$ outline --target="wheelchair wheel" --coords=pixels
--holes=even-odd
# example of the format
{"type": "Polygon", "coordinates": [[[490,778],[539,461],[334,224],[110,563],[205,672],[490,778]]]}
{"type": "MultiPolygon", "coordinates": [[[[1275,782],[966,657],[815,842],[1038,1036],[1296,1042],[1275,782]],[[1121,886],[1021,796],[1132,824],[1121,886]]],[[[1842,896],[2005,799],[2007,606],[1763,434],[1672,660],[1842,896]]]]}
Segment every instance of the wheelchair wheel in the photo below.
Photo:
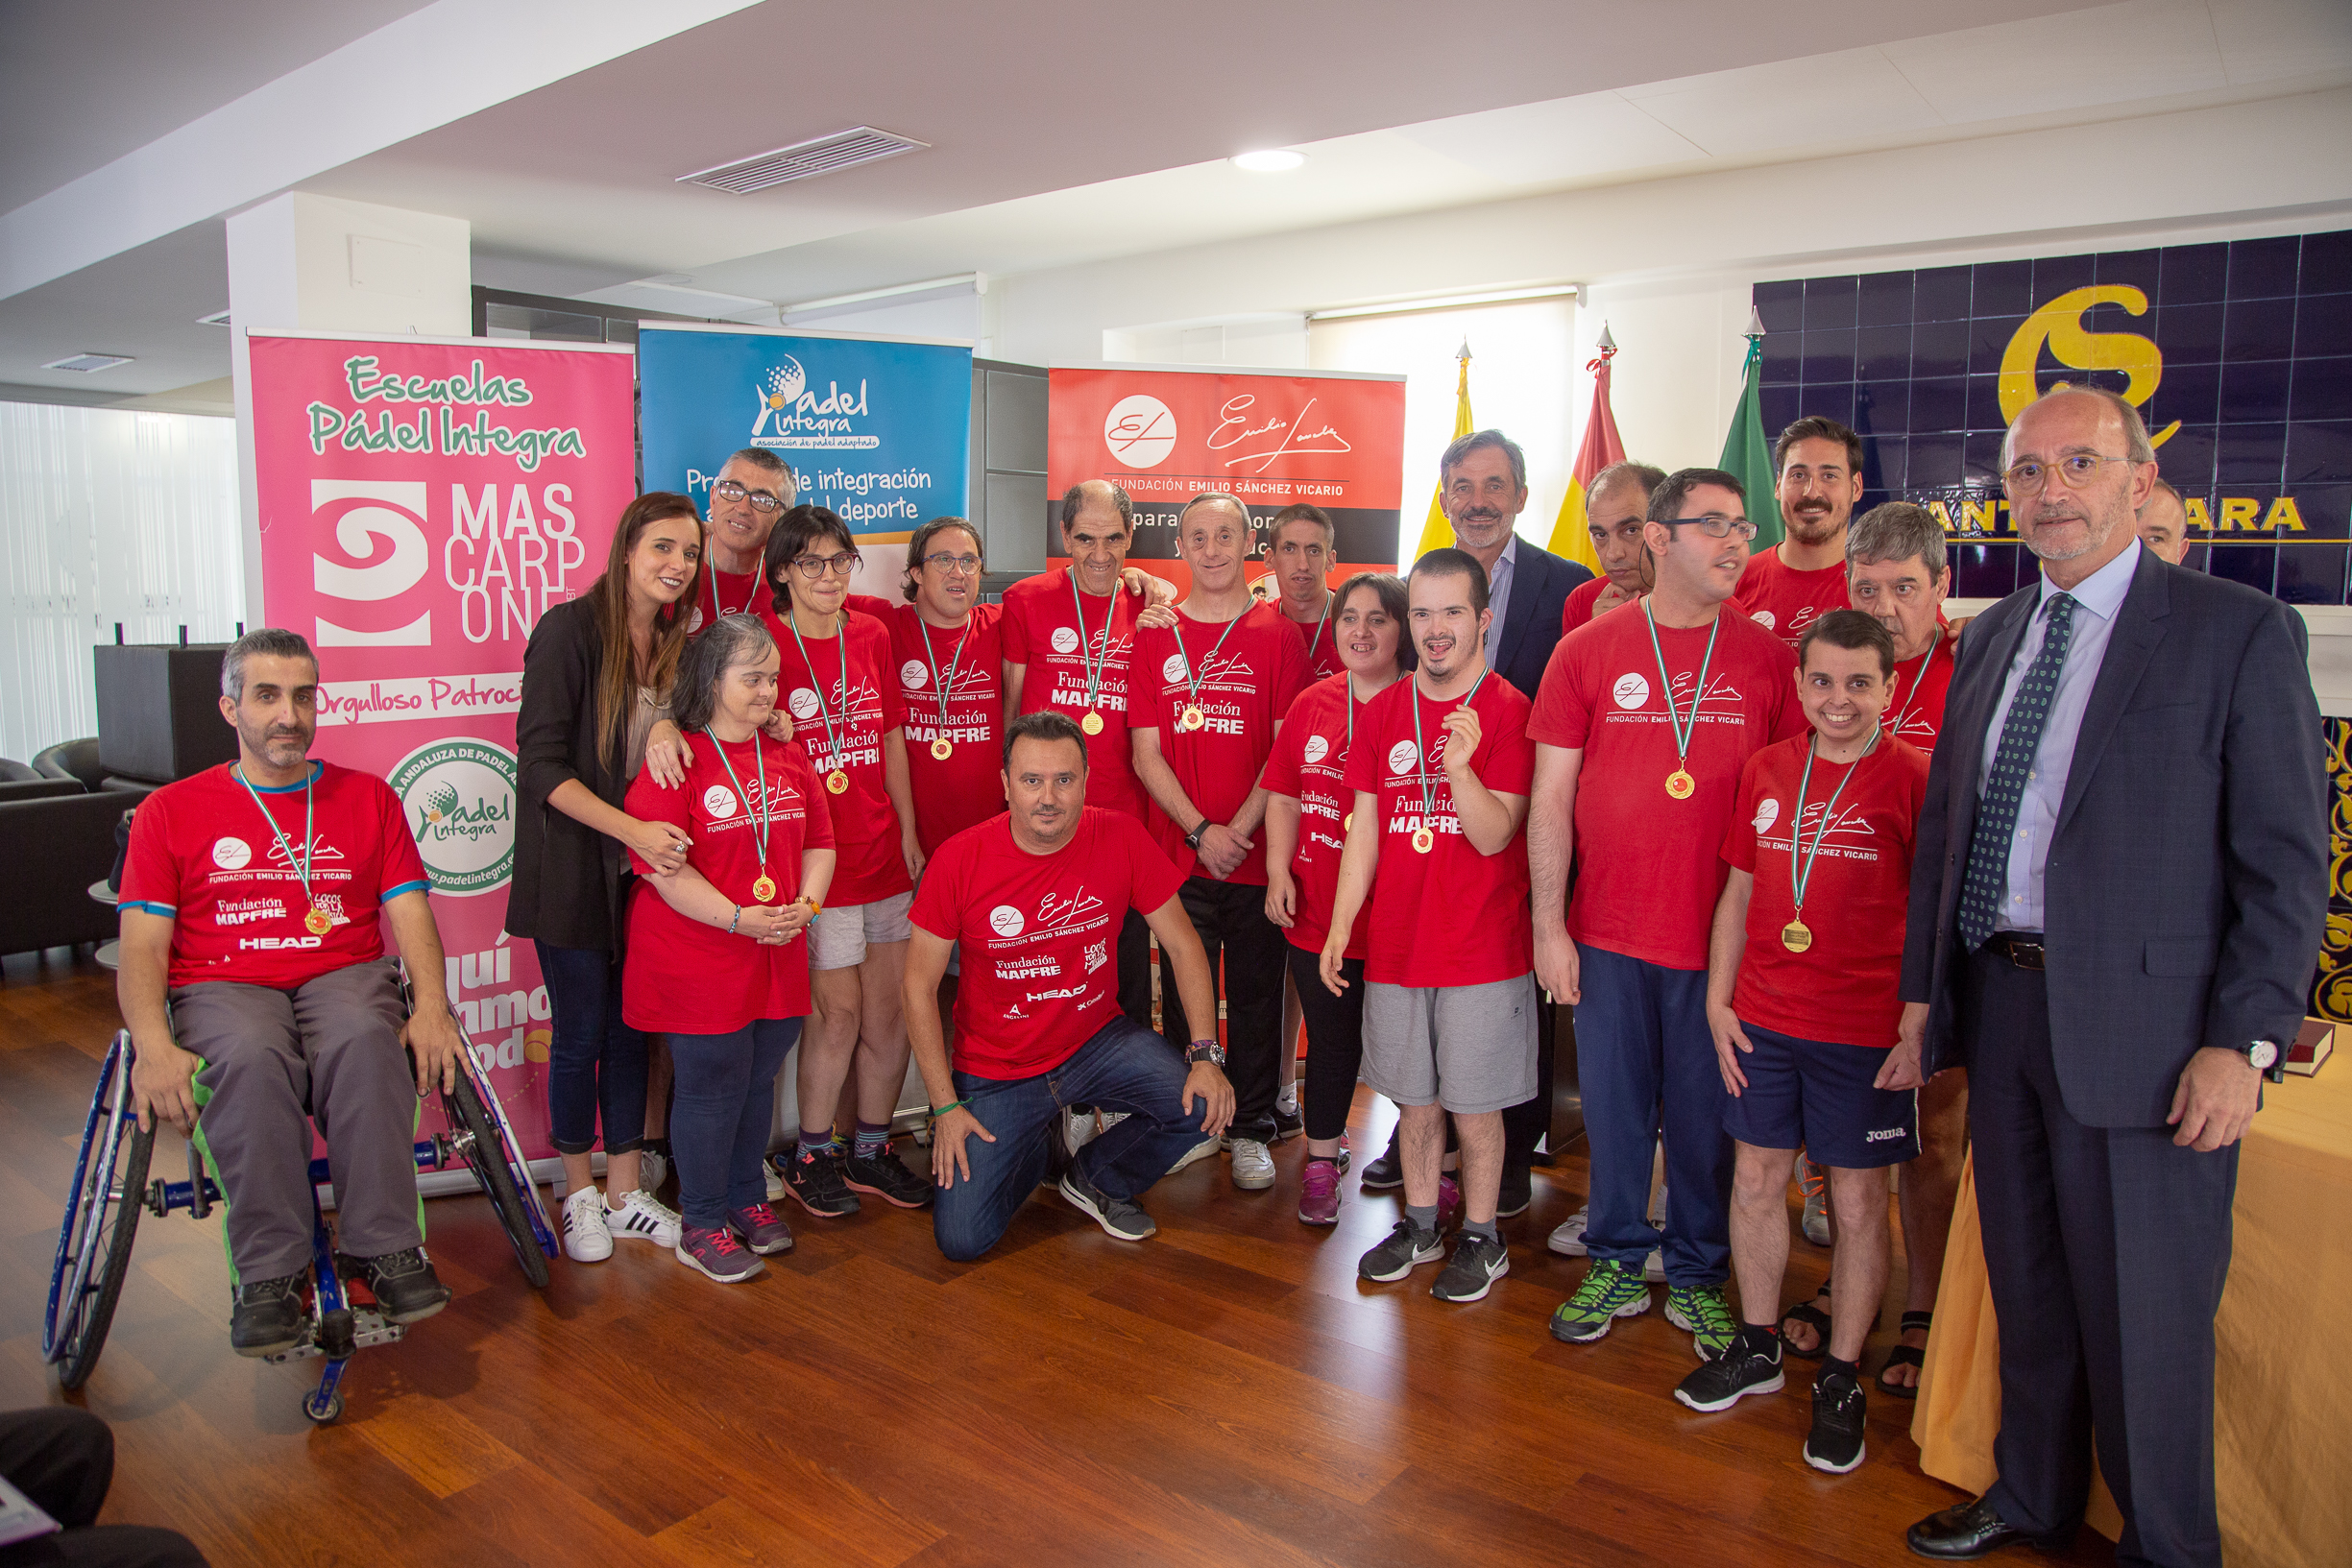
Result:
{"type": "Polygon", "coordinates": [[[61,1232],[44,1325],[43,1353],[60,1366],[61,1386],[68,1390],[82,1387],[98,1361],[126,1277],[152,1153],[153,1132],[140,1130],[131,1109],[128,1034],[119,1034],[104,1064],[85,1131],[61,1232]]]}
{"type": "Polygon", "coordinates": [[[453,1127],[461,1131],[460,1154],[487,1194],[526,1278],[536,1288],[545,1288],[549,1280],[548,1263],[534,1228],[530,1209],[517,1183],[501,1130],[486,1107],[471,1073],[460,1072],[454,1091],[444,1093],[445,1109],[453,1127]]]}

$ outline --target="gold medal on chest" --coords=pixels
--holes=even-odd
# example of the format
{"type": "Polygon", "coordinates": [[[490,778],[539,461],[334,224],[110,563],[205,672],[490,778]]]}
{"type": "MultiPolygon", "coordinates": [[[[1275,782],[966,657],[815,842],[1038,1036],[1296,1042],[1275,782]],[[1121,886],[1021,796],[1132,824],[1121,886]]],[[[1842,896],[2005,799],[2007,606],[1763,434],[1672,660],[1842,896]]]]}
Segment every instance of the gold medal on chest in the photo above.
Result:
{"type": "Polygon", "coordinates": [[[936,760],[947,760],[953,753],[953,743],[943,736],[934,740],[930,747],[930,754],[936,760]]]}
{"type": "Polygon", "coordinates": [[[775,898],[778,890],[776,882],[764,870],[752,885],[753,897],[758,904],[766,905],[775,898]]]}
{"type": "Polygon", "coordinates": [[[1436,835],[1431,829],[1424,827],[1416,831],[1411,837],[1411,845],[1417,853],[1427,854],[1431,852],[1434,846],[1436,835]]]}
{"type": "Polygon", "coordinates": [[[837,768],[828,774],[824,783],[829,792],[837,795],[845,793],[849,786],[849,777],[844,770],[837,768]]]}
{"type": "Polygon", "coordinates": [[[1676,800],[1688,799],[1695,792],[1695,782],[1685,769],[1679,768],[1666,779],[1664,787],[1669,795],[1676,800]]]}
{"type": "Polygon", "coordinates": [[[1813,936],[1807,926],[1799,919],[1792,919],[1783,929],[1781,935],[1784,947],[1793,953],[1804,953],[1812,945],[1813,936]]]}
{"type": "Polygon", "coordinates": [[[1350,811],[1345,814],[1343,821],[1343,832],[1352,832],[1353,815],[1350,811]]]}
{"type": "Polygon", "coordinates": [[[1079,722],[1082,732],[1090,736],[1101,734],[1104,727],[1104,722],[1100,713],[1090,710],[1084,713],[1079,722]]]}
{"type": "Polygon", "coordinates": [[[1205,715],[1201,709],[1197,706],[1188,706],[1182,711],[1179,721],[1179,729],[1188,732],[1200,731],[1205,727],[1205,715]]]}
{"type": "Polygon", "coordinates": [[[313,904],[306,914],[303,922],[306,929],[314,935],[324,936],[330,930],[332,924],[331,917],[321,907],[313,904]]]}

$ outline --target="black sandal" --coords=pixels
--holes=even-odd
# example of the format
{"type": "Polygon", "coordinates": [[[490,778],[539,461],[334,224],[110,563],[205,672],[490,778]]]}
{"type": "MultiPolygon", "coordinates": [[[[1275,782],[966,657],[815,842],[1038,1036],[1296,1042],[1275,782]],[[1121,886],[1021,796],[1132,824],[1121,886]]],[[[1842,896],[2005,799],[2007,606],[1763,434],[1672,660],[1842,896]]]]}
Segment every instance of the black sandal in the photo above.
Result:
{"type": "MultiPolygon", "coordinates": [[[[1917,1394],[1917,1387],[1886,1382],[1887,1372],[1901,1365],[1924,1366],[1924,1349],[1898,1342],[1890,1351],[1878,1378],[1878,1386],[1882,1393],[1906,1400],[1914,1400],[1917,1394]]],[[[1925,1332],[1931,1329],[1932,1312],[1905,1312],[1902,1316],[1899,1333],[1919,1330],[1925,1332]]]]}
{"type": "Polygon", "coordinates": [[[1820,1360],[1829,1349],[1831,1327],[1831,1317],[1815,1303],[1831,1294],[1831,1281],[1825,1278],[1814,1298],[1787,1310],[1782,1314],[1777,1330],[1784,1353],[1807,1361],[1820,1360]],[[1801,1348],[1791,1341],[1785,1333],[1785,1325],[1793,1319],[1812,1328],[1818,1336],[1816,1345],[1809,1349],[1801,1348]]]}

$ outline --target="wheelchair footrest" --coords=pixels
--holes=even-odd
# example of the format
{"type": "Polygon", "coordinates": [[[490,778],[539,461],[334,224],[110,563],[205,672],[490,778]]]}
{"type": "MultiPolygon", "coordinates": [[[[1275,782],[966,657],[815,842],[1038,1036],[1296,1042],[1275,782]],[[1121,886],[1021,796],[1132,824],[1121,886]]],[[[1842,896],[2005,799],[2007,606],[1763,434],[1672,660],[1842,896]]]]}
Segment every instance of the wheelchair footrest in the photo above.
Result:
{"type": "MultiPolygon", "coordinates": [[[[406,1325],[389,1323],[377,1309],[361,1307],[351,1310],[352,1350],[371,1348],[398,1341],[405,1337],[406,1325]]],[[[265,1362],[274,1364],[315,1359],[327,1354],[318,1340],[318,1325],[314,1322],[306,1325],[304,1340],[289,1350],[262,1358],[265,1362]]]]}

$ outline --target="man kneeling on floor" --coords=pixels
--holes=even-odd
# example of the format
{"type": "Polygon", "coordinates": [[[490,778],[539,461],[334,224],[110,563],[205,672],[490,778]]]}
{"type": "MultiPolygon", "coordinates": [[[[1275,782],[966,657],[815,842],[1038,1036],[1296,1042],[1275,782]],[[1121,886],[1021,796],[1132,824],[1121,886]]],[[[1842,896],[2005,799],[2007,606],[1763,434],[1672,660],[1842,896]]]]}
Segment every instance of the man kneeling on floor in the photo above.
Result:
{"type": "Polygon", "coordinates": [[[232,1271],[231,1346],[252,1358],[286,1351],[299,1341],[313,1230],[310,1118],[327,1143],[340,1250],[395,1324],[434,1315],[450,1297],[424,1255],[412,1144],[419,1095],[455,1086],[461,1044],[444,989],[444,954],[428,902],[429,883],[399,800],[380,778],[306,759],[317,719],[318,663],[296,633],[267,627],[243,636],[223,658],[221,713],[238,732],[239,759],[165,786],[137,806],[120,893],[119,1006],[134,1046],[132,1089],[143,1128],[160,1118],[192,1134],[228,1199],[224,1229],[232,1271]],[[410,971],[416,1010],[404,1023],[397,973],[380,940],[378,911],[387,916],[410,971]]]}
{"type": "Polygon", "coordinates": [[[1060,1194],[1118,1240],[1143,1241],[1157,1228],[1134,1200],[1192,1148],[1231,1122],[1236,1097],[1221,1069],[1224,1052],[1213,1036],[1194,1041],[1183,1057],[1119,1009],[1115,945],[1128,907],[1142,913],[1173,967],[1187,1017],[1213,1021],[1217,1014],[1205,956],[1178,896],[1184,880],[1139,823],[1124,813],[1086,808],[1086,737],[1068,715],[1038,711],[1007,726],[1003,777],[1008,812],[947,839],[927,865],[910,914],[913,929],[905,975],[906,1026],[934,1108],[934,1235],[942,1251],[957,1262],[978,1258],[995,1244],[1048,1168],[1048,1138],[1064,1107],[1080,1103],[1128,1115],[1082,1147],[1059,1181],[1060,1194]],[[962,953],[953,1070],[939,1025],[935,994],[953,948],[962,953]]]}
{"type": "Polygon", "coordinates": [[[1747,761],[1721,854],[1731,868],[1712,924],[1706,1006],[1726,1090],[1724,1127],[1736,1144],[1730,1237],[1742,1325],[1733,1342],[1680,1384],[1676,1398],[1705,1412],[1783,1387],[1780,1299],[1790,1242],[1784,1194],[1798,1147],[1829,1168],[1836,1234],[1828,1354],[1814,1381],[1812,1425],[1803,1457],[1811,1467],[1843,1474],[1863,1461],[1865,1400],[1856,1366],[1879,1312],[1889,1266],[1886,1170],[1918,1154],[1919,1044],[1898,1044],[1900,977],[1915,828],[1927,785],[1928,758],[1879,726],[1897,661],[1888,631],[1862,612],[1837,609],[1814,621],[1799,639],[1798,693],[1810,732],[1760,749],[1747,761]]]}

